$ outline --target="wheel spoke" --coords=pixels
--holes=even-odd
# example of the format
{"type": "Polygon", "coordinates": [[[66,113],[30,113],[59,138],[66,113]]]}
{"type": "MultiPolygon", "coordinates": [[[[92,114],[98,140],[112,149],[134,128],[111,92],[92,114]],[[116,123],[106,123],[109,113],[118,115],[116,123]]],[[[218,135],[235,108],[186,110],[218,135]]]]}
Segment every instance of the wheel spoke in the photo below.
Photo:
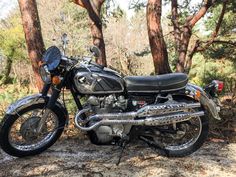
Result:
{"type": "MultiPolygon", "coordinates": [[[[167,132],[161,133],[160,138],[155,138],[155,142],[159,144],[161,144],[161,146],[168,150],[180,150],[189,147],[195,143],[199,137],[202,130],[201,118],[200,117],[196,117],[187,122],[178,123],[176,127],[176,133],[169,133],[167,132]]],[[[173,125],[171,125],[168,127],[173,129],[173,125]]]]}
{"type": "Polygon", "coordinates": [[[14,123],[11,127],[9,134],[9,141],[12,146],[17,149],[22,150],[33,150],[41,147],[50,140],[54,136],[56,128],[60,125],[59,124],[58,119],[54,112],[50,112],[50,113],[45,124],[41,133],[39,135],[36,131],[38,123],[40,120],[42,116],[42,109],[36,109],[29,111],[19,116],[19,117],[14,123]]]}

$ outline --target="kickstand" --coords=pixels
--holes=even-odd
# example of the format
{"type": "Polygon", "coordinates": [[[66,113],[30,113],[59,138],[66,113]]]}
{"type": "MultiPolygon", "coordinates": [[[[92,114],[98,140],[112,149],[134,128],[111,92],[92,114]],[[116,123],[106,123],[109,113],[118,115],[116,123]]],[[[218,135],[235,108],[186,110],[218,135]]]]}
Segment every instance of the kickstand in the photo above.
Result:
{"type": "Polygon", "coordinates": [[[119,165],[124,151],[129,141],[129,139],[125,138],[123,138],[120,143],[120,147],[122,148],[119,156],[118,162],[116,163],[117,167],[119,165]]]}

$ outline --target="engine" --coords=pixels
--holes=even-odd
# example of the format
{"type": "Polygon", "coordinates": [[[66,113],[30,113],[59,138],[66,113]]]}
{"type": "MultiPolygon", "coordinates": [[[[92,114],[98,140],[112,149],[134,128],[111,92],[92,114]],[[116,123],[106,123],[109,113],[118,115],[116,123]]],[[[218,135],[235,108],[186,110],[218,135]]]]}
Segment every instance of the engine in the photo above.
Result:
{"type": "MultiPolygon", "coordinates": [[[[151,103],[155,101],[155,97],[145,97],[147,96],[141,97],[137,97],[133,96],[128,99],[125,99],[125,97],[121,95],[122,96],[117,96],[113,94],[110,95],[101,97],[97,96],[90,96],[87,100],[88,105],[93,115],[100,114],[107,114],[122,113],[132,111],[136,111],[146,105],[151,103]]],[[[97,128],[92,131],[88,132],[91,134],[90,138],[93,144],[106,144],[111,143],[115,136],[116,137],[123,137],[129,133],[132,126],[131,126],[127,124],[120,124],[114,125],[104,125],[97,128]]],[[[97,122],[94,121],[90,121],[88,126],[91,126],[97,122]]]]}
{"type": "Polygon", "coordinates": [[[123,97],[125,96],[118,96],[118,97],[114,95],[110,95],[108,96],[102,97],[90,96],[87,101],[87,102],[91,108],[93,112],[93,113],[98,114],[104,113],[108,113],[123,112],[127,107],[127,100],[123,97]]]}
{"type": "MultiPolygon", "coordinates": [[[[119,113],[124,112],[127,108],[128,100],[124,98],[124,96],[109,95],[109,96],[100,97],[94,96],[90,96],[87,101],[88,104],[91,109],[93,114],[114,113],[119,113]]],[[[124,136],[124,134],[128,133],[130,129],[130,126],[116,125],[110,125],[112,126],[106,125],[108,126],[101,126],[96,129],[93,131],[89,132],[92,143],[97,144],[106,144],[111,143],[111,142],[114,138],[115,137],[120,137],[124,136]]],[[[90,126],[97,122],[89,122],[90,126]]]]}

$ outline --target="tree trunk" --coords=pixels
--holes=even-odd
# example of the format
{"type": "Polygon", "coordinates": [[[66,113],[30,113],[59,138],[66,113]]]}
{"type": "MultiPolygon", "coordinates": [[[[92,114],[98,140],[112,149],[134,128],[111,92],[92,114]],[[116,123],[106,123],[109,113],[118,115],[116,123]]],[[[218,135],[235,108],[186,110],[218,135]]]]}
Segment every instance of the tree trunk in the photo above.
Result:
{"type": "Polygon", "coordinates": [[[41,29],[40,21],[39,19],[37,7],[36,0],[18,0],[18,1],[20,8],[23,25],[27,47],[28,49],[28,54],[32,64],[33,72],[34,70],[36,84],[40,92],[43,86],[43,81],[42,81],[38,71],[39,71],[39,63],[45,50],[45,48],[42,36],[41,29]]]}
{"type": "Polygon", "coordinates": [[[163,35],[161,24],[162,3],[162,0],[149,0],[147,6],[147,22],[149,41],[153,58],[154,65],[156,74],[163,74],[170,73],[171,71],[168,61],[168,55],[166,45],[164,40],[163,35]]]}
{"type": "Polygon", "coordinates": [[[176,66],[176,71],[179,72],[185,72],[185,63],[188,50],[189,42],[192,34],[192,30],[188,25],[184,26],[183,31],[183,32],[180,45],[179,54],[179,58],[178,62],[176,66]]]}
{"type": "Polygon", "coordinates": [[[101,51],[101,56],[97,58],[96,57],[96,62],[104,66],[107,66],[106,57],[105,46],[104,37],[103,39],[102,22],[100,17],[101,9],[101,8],[105,0],[74,0],[75,3],[85,8],[86,8],[87,11],[89,16],[91,27],[91,31],[93,40],[93,44],[97,46],[101,51]]]}

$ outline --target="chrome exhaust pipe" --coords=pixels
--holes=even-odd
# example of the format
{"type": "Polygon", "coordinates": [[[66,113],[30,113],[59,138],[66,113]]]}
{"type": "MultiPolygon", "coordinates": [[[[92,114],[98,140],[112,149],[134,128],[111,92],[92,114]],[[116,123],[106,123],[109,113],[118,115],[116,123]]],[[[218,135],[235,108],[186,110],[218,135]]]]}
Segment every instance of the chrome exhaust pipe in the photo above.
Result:
{"type": "MultiPolygon", "coordinates": [[[[153,105],[149,105],[144,107],[140,109],[136,112],[118,113],[117,113],[97,114],[89,117],[87,120],[87,122],[94,120],[96,121],[104,119],[113,120],[117,120],[129,119],[127,120],[133,119],[137,117],[139,118],[146,117],[157,116],[166,114],[175,113],[186,110],[186,109],[197,108],[201,106],[201,104],[199,103],[193,103],[189,104],[185,103],[179,103],[177,104],[169,104],[153,105]]],[[[89,109],[85,109],[87,110],[82,110],[76,115],[75,119],[77,119],[77,121],[82,121],[84,120],[80,119],[81,115],[84,113],[89,111],[89,109]]]]}
{"type": "Polygon", "coordinates": [[[75,124],[77,127],[78,128],[84,131],[90,131],[100,126],[108,125],[127,124],[132,125],[136,125],[145,126],[143,125],[149,126],[153,126],[166,125],[181,122],[189,120],[194,117],[199,117],[204,115],[204,113],[203,111],[199,111],[194,113],[188,112],[179,113],[171,115],[154,117],[150,117],[145,119],[137,120],[123,120],[125,119],[117,120],[109,120],[103,119],[89,127],[83,127],[75,118],[75,124]]]}
{"type": "Polygon", "coordinates": [[[149,117],[151,116],[162,115],[177,112],[187,110],[185,109],[197,108],[201,107],[201,104],[199,103],[191,103],[189,104],[185,103],[179,103],[175,104],[171,104],[153,105],[149,105],[142,108],[137,111],[137,117],[149,117]]]}

